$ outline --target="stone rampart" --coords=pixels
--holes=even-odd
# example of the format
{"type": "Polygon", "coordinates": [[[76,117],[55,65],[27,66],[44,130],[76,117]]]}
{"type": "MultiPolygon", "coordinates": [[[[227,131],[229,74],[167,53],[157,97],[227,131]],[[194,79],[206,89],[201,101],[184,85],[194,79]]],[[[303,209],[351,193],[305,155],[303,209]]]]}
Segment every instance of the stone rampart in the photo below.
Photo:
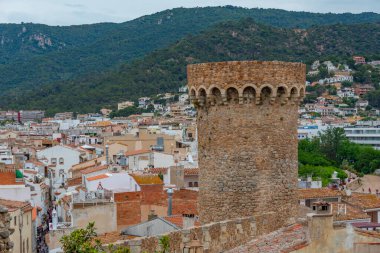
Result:
{"type": "Polygon", "coordinates": [[[272,218],[275,213],[266,213],[255,217],[249,217],[212,223],[199,227],[195,227],[158,236],[138,238],[132,240],[116,243],[115,246],[121,245],[129,247],[132,253],[151,252],[161,251],[159,243],[160,237],[167,236],[170,242],[170,252],[178,253],[187,252],[195,252],[214,253],[223,252],[227,250],[235,248],[248,242],[257,236],[266,234],[277,229],[277,223],[272,218]],[[198,251],[190,251],[190,249],[196,250],[198,251]]]}

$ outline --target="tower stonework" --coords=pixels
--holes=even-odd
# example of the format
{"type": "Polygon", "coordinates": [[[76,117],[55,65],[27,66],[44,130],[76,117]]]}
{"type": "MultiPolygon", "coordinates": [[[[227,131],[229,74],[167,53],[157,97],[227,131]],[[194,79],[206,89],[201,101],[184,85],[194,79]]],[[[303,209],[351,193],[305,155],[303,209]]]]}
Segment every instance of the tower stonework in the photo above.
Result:
{"type": "Polygon", "coordinates": [[[298,148],[297,133],[298,105],[305,93],[306,65],[299,63],[245,61],[243,62],[224,62],[189,65],[187,70],[188,74],[188,83],[191,101],[197,108],[198,140],[200,177],[199,184],[199,215],[202,223],[207,223],[242,217],[246,217],[261,213],[274,212],[273,219],[269,222],[275,222],[278,227],[284,226],[293,220],[297,212],[297,192],[298,148]]]}

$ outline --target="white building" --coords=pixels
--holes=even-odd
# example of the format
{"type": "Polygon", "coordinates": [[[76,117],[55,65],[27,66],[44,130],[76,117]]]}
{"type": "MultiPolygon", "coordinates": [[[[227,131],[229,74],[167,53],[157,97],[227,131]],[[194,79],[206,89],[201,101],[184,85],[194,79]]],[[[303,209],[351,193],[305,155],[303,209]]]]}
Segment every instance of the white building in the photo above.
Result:
{"type": "Polygon", "coordinates": [[[68,171],[72,166],[81,162],[80,155],[81,157],[81,153],[77,150],[67,146],[57,145],[58,146],[51,147],[37,152],[37,158],[41,161],[43,161],[46,165],[50,167],[50,172],[53,176],[53,184],[60,184],[65,183],[68,177],[68,171]]]}
{"type": "Polygon", "coordinates": [[[100,183],[103,188],[110,191],[123,192],[131,192],[140,191],[141,189],[139,185],[132,176],[125,172],[121,172],[117,173],[107,173],[101,174],[94,176],[85,178],[84,184],[88,192],[96,192],[100,183]]]}
{"type": "Polygon", "coordinates": [[[375,127],[357,126],[355,127],[348,127],[344,128],[345,133],[348,139],[353,142],[355,143],[369,145],[373,146],[375,149],[379,149],[380,151],[380,128],[375,127]]]}
{"type": "Polygon", "coordinates": [[[353,76],[337,75],[336,76],[329,78],[327,78],[319,80],[319,84],[327,84],[338,83],[346,81],[353,82],[353,76]]]}
{"type": "Polygon", "coordinates": [[[144,170],[144,169],[149,167],[162,168],[167,168],[175,165],[174,160],[174,155],[159,152],[155,152],[150,150],[137,150],[135,151],[127,152],[125,155],[127,159],[127,164],[129,165],[129,169],[135,171],[144,170]]]}
{"type": "Polygon", "coordinates": [[[337,91],[337,96],[339,96],[341,98],[354,98],[358,97],[356,96],[353,88],[343,88],[337,91]]]}
{"type": "Polygon", "coordinates": [[[0,146],[0,162],[6,164],[14,164],[15,162],[15,160],[11,150],[12,149],[7,146],[0,146]]]}

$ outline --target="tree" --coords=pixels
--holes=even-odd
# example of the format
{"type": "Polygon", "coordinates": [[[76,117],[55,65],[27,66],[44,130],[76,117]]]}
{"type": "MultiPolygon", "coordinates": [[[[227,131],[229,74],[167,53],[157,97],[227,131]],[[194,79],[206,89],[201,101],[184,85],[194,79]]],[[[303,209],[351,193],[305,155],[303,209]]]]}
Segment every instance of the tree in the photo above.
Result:
{"type": "Polygon", "coordinates": [[[368,100],[369,104],[370,105],[376,108],[380,108],[380,90],[377,90],[370,92],[366,94],[366,99],[368,100]]]}
{"type": "Polygon", "coordinates": [[[353,82],[348,81],[344,81],[340,84],[344,87],[352,87],[353,83],[353,82]]]}
{"type": "Polygon", "coordinates": [[[100,241],[95,241],[95,245],[92,245],[97,234],[96,235],[95,229],[94,222],[90,222],[85,229],[77,229],[68,235],[63,236],[61,240],[60,241],[62,244],[62,249],[63,249],[65,253],[69,253],[90,252],[97,252],[101,248],[100,241]]]}
{"type": "Polygon", "coordinates": [[[343,128],[339,128],[329,127],[324,132],[319,134],[320,141],[321,143],[320,147],[322,152],[327,156],[327,158],[336,162],[339,164],[339,160],[338,153],[341,146],[344,141],[347,140],[343,128]]]}
{"type": "MultiPolygon", "coordinates": [[[[103,253],[107,252],[103,250],[100,240],[96,239],[97,234],[95,230],[95,222],[90,222],[85,229],[77,229],[72,232],[68,235],[63,236],[60,241],[62,244],[62,248],[65,253],[103,253]]],[[[128,253],[130,252],[129,248],[123,247],[116,247],[110,246],[108,252],[113,253],[128,253]]]]}

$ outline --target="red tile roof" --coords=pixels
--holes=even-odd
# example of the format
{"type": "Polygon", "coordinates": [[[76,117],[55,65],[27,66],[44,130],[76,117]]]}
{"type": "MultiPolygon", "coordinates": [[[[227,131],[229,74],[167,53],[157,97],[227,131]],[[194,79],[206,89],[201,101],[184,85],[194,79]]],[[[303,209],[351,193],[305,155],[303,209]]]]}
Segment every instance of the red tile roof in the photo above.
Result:
{"type": "Polygon", "coordinates": [[[81,185],[82,183],[82,178],[80,177],[79,178],[75,178],[69,179],[67,182],[67,184],[70,188],[70,186],[74,186],[81,185]]]}
{"type": "Polygon", "coordinates": [[[96,166],[85,169],[80,171],[80,173],[86,175],[86,174],[90,174],[90,173],[99,171],[104,170],[108,168],[108,165],[103,165],[101,166],[96,166]]]}
{"type": "Polygon", "coordinates": [[[365,210],[371,209],[375,209],[380,208],[380,198],[373,194],[357,193],[352,193],[351,196],[348,197],[344,199],[344,203],[345,202],[351,205],[361,208],[365,210]]]}
{"type": "Polygon", "coordinates": [[[100,174],[102,175],[98,175],[91,177],[87,178],[87,181],[93,181],[107,178],[110,176],[106,174],[100,174]]]}
{"type": "Polygon", "coordinates": [[[197,168],[185,168],[184,171],[184,175],[199,175],[199,169],[197,168]]]}
{"type": "Polygon", "coordinates": [[[142,185],[148,185],[159,184],[163,184],[162,180],[156,175],[141,175],[131,174],[132,178],[133,177],[137,184],[142,185]]]}
{"type": "Polygon", "coordinates": [[[338,197],[342,197],[343,195],[344,194],[340,191],[334,190],[327,188],[320,188],[316,189],[298,189],[298,199],[316,199],[321,198],[338,197]]]}
{"type": "Polygon", "coordinates": [[[15,211],[19,209],[21,209],[24,211],[30,211],[33,209],[31,205],[27,202],[16,201],[14,200],[0,199],[0,205],[5,206],[11,212],[15,211]]]}
{"type": "Polygon", "coordinates": [[[25,168],[24,173],[31,174],[37,174],[37,172],[33,170],[26,170],[25,168]]]}
{"type": "Polygon", "coordinates": [[[334,216],[334,220],[337,221],[357,220],[360,219],[367,219],[371,217],[365,213],[362,209],[343,203],[331,202],[333,203],[329,203],[332,205],[332,211],[334,216]],[[341,212],[339,211],[339,207],[342,208],[341,212]]]}
{"type": "MultiPolygon", "coordinates": [[[[174,216],[170,216],[164,217],[162,218],[169,222],[173,224],[179,228],[183,228],[183,216],[181,215],[172,215],[174,216]]],[[[199,221],[195,221],[194,224],[194,226],[200,226],[201,224],[200,225],[199,221]]]]}
{"type": "Polygon", "coordinates": [[[146,153],[150,153],[151,151],[152,150],[144,149],[146,150],[141,150],[129,151],[125,153],[125,156],[130,156],[142,154],[146,153]]]}
{"type": "Polygon", "coordinates": [[[163,174],[167,174],[168,168],[149,168],[148,171],[149,173],[154,174],[159,174],[159,173],[163,174]]]}

